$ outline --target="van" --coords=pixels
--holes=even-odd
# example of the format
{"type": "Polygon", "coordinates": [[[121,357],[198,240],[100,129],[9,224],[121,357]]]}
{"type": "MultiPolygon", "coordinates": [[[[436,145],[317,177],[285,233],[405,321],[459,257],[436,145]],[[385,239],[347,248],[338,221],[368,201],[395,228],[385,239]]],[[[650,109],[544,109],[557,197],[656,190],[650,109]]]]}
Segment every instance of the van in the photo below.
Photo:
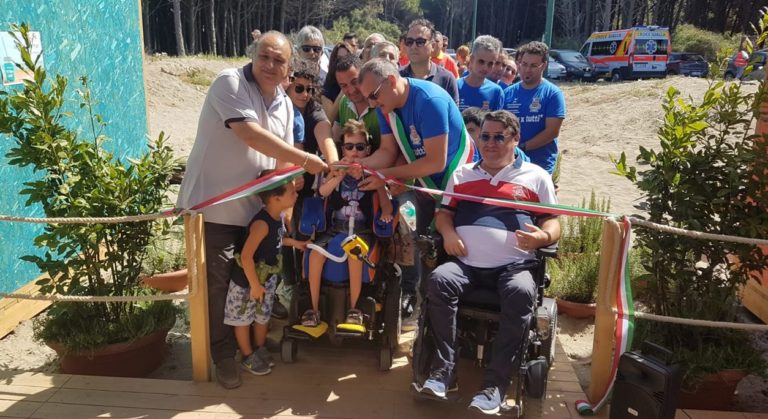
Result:
{"type": "Polygon", "coordinates": [[[643,26],[626,29],[592,33],[579,51],[594,64],[596,72],[607,74],[606,80],[617,81],[627,79],[665,77],[667,72],[667,58],[671,51],[671,43],[669,29],[665,27],[651,26],[643,26]]]}

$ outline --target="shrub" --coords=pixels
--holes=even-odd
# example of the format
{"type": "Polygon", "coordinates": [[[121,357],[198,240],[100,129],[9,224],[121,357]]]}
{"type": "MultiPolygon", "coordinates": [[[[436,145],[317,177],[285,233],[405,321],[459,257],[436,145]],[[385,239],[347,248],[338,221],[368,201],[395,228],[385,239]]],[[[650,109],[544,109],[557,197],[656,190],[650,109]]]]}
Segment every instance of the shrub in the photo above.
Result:
{"type": "Polygon", "coordinates": [[[674,51],[699,53],[704,56],[707,61],[712,61],[716,59],[719,51],[723,50],[728,51],[732,51],[737,48],[741,35],[735,35],[729,36],[701,29],[689,24],[684,24],[677,27],[672,36],[671,42],[674,51]]]}

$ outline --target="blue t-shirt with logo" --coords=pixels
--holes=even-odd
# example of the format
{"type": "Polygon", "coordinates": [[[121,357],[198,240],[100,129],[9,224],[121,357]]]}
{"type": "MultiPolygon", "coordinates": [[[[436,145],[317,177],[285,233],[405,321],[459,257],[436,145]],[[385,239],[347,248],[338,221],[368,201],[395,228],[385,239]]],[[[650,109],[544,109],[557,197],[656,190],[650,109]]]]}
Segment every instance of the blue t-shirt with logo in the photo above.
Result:
{"type": "MultiPolygon", "coordinates": [[[[523,88],[522,82],[515,83],[504,91],[504,109],[513,113],[519,118],[521,126],[521,133],[520,144],[522,145],[545,129],[545,118],[557,118],[564,119],[566,115],[566,107],[563,93],[557,86],[542,78],[541,83],[535,88],[530,90],[523,88]]],[[[556,137],[552,142],[534,150],[525,150],[532,162],[547,170],[551,174],[554,170],[558,152],[558,141],[556,137]]]]}
{"type": "MultiPolygon", "coordinates": [[[[412,148],[417,159],[424,157],[426,153],[423,140],[448,133],[446,166],[441,171],[430,176],[437,186],[441,185],[446,172],[452,160],[459,150],[465,128],[462,115],[452,97],[441,87],[429,81],[407,78],[409,85],[408,98],[404,106],[395,110],[403,125],[406,138],[412,148]]],[[[382,135],[392,134],[392,130],[380,109],[377,110],[382,135]]],[[[471,141],[467,135],[464,139],[468,148],[471,141]]]]}
{"type": "Polygon", "coordinates": [[[476,107],[488,111],[495,111],[503,108],[504,100],[504,93],[501,87],[487,79],[483,79],[483,84],[479,87],[474,87],[467,83],[466,77],[462,77],[457,82],[459,94],[459,107],[461,112],[470,107],[476,107]]]}

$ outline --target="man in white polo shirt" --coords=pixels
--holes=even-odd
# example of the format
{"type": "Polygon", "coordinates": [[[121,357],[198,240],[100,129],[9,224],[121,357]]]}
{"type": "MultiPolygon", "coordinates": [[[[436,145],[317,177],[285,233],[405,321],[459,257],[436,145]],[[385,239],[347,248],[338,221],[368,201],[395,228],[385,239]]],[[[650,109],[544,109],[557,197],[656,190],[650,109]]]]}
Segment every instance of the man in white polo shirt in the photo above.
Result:
{"type": "MultiPolygon", "coordinates": [[[[271,30],[259,38],[250,50],[252,62],[239,69],[228,69],[221,72],[212,83],[201,111],[196,139],[188,161],[186,173],[180,189],[177,207],[188,208],[258,177],[263,170],[299,164],[312,174],[325,170],[328,166],[318,157],[293,148],[293,106],[279,83],[288,76],[292,51],[290,41],[281,33],[271,30]]],[[[235,388],[241,384],[238,367],[234,357],[237,348],[232,328],[223,324],[224,309],[231,271],[235,265],[234,250],[244,237],[248,223],[262,205],[256,195],[202,209],[205,219],[205,246],[207,265],[210,344],[218,382],[225,388],[235,388]]]]}

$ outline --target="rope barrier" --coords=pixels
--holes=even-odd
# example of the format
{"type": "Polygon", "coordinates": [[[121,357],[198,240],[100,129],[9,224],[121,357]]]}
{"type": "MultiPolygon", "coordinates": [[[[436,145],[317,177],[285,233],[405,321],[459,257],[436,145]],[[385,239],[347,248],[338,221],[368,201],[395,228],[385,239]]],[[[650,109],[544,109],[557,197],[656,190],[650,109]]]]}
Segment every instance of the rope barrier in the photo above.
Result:
{"type": "Polygon", "coordinates": [[[4,215],[0,215],[0,221],[15,222],[46,224],[110,224],[149,221],[164,218],[176,217],[181,214],[176,209],[172,209],[157,213],[137,215],[133,215],[113,217],[25,217],[4,215]]]}
{"type": "Polygon", "coordinates": [[[739,243],[743,244],[768,245],[768,240],[760,239],[755,239],[736,236],[708,233],[707,233],[683,229],[655,223],[633,217],[629,217],[630,222],[634,225],[641,226],[676,235],[680,235],[703,240],[712,240],[739,243]]]}
{"type": "Polygon", "coordinates": [[[0,297],[12,299],[31,300],[59,302],[137,302],[154,301],[177,300],[187,300],[194,295],[192,291],[184,293],[178,293],[136,296],[81,296],[61,295],[55,294],[47,295],[37,294],[39,295],[11,293],[4,293],[0,292],[0,297]]]}
{"type": "MultiPolygon", "coordinates": [[[[736,329],[757,332],[761,332],[768,331],[768,325],[739,323],[693,319],[676,317],[666,316],[643,312],[635,311],[634,314],[636,318],[646,319],[660,322],[702,327],[721,328],[736,329]]],[[[614,314],[618,314],[618,310],[614,307],[613,310],[614,314]]]]}

